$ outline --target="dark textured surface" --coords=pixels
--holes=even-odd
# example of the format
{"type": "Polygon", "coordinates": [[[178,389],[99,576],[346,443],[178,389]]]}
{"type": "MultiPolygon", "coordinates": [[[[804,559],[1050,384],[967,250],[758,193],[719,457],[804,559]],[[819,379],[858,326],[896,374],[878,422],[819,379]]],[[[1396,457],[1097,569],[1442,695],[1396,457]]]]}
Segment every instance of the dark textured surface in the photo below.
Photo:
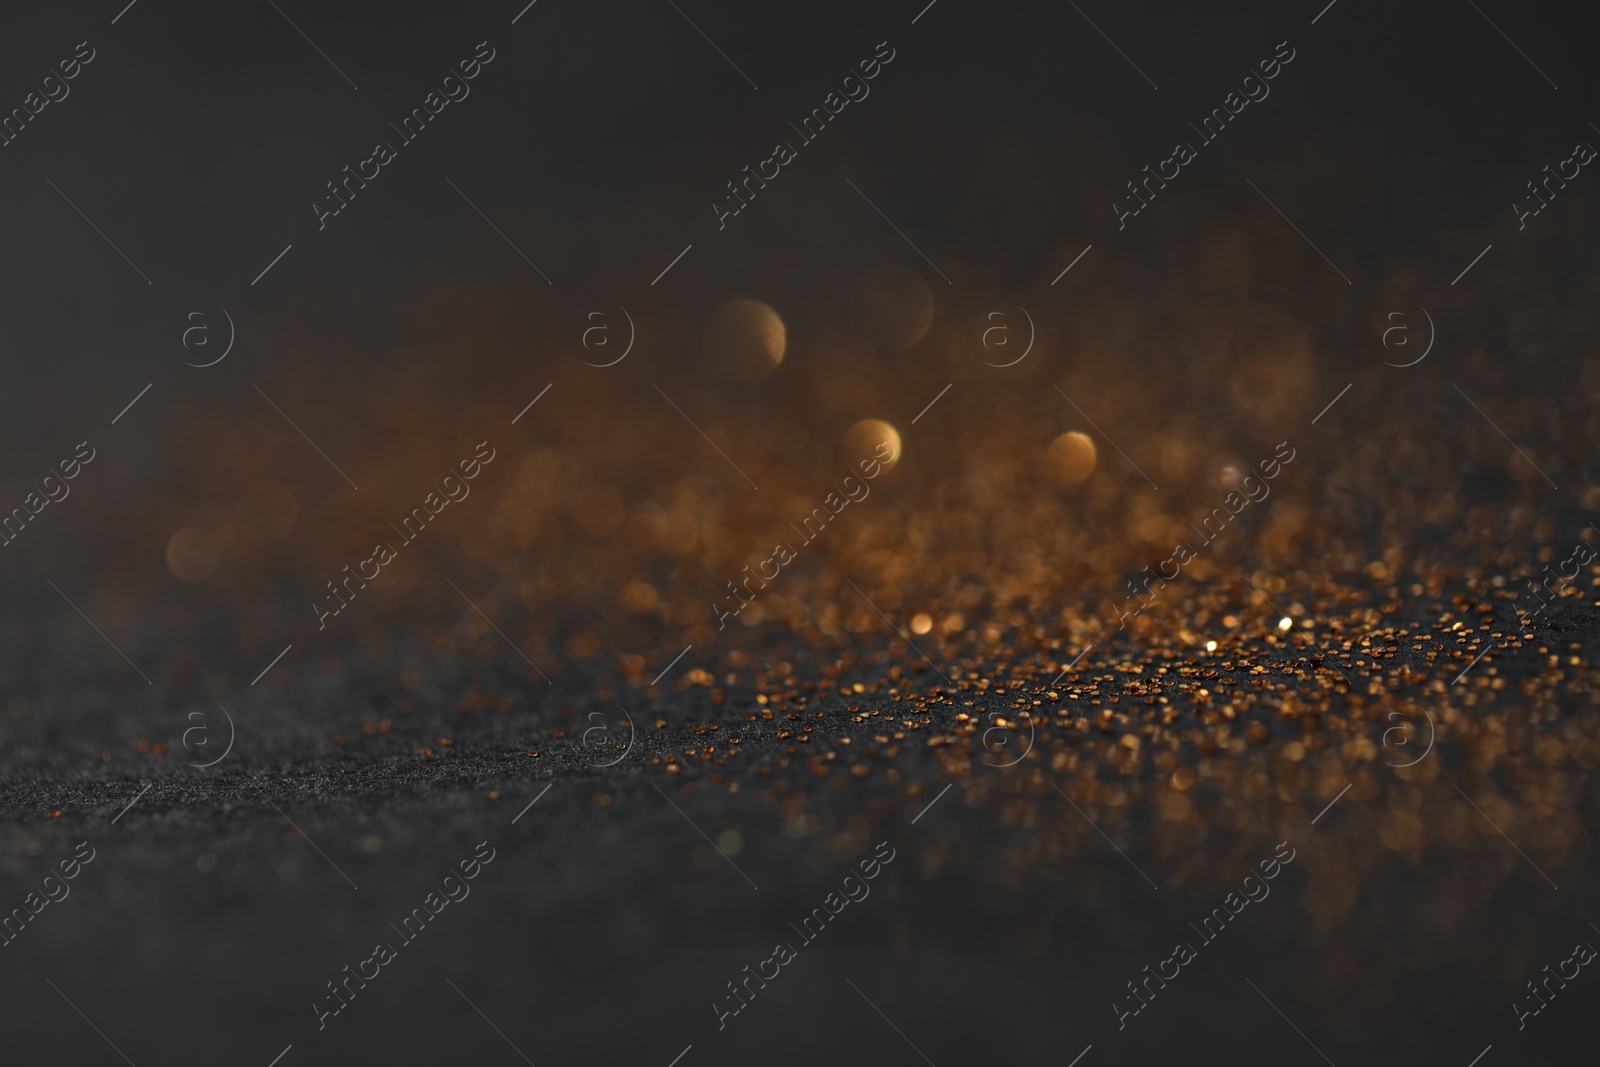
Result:
{"type": "MultiPolygon", "coordinates": [[[[1258,823],[1211,835],[1204,856],[1182,847],[1156,858],[1147,816],[1113,830],[1157,891],[1055,794],[985,764],[1013,758],[972,745],[978,767],[918,820],[946,777],[924,741],[954,725],[950,711],[913,716],[897,788],[875,778],[825,789],[798,765],[777,775],[808,795],[802,809],[762,803],[760,768],[782,752],[774,723],[744,722],[749,693],[717,709],[704,686],[637,702],[642,738],[623,760],[552,737],[552,724],[582,723],[596,701],[551,699],[502,710],[419,704],[382,734],[330,721],[343,743],[240,717],[237,750],[213,770],[186,769],[179,736],[165,755],[122,750],[103,764],[80,743],[93,718],[13,716],[6,881],[19,898],[80,839],[96,848],[65,901],[51,905],[4,952],[15,1048],[91,1063],[109,1051],[40,978],[51,979],[136,1063],[267,1062],[288,1044],[305,1063],[463,1056],[518,1062],[462,993],[535,1062],[667,1062],[687,1045],[713,1061],[811,1062],[819,1056],[914,1057],[861,996],[863,991],[935,1062],[1028,1062],[1095,1048],[1126,1062],[1184,1052],[1219,1063],[1249,1050],[1294,1061],[1310,1052],[1248,982],[1293,1012],[1287,987],[1322,943],[1301,902],[1319,853],[1372,833],[1369,797],[1349,796],[1313,829],[1314,809],[1262,803],[1258,823]],[[1189,930],[1275,843],[1274,822],[1293,839],[1298,861],[1124,1033],[1106,1004],[1189,930]],[[770,954],[880,840],[896,850],[864,901],[853,903],[724,1031],[711,1005],[732,979],[770,954]],[[741,741],[722,788],[688,792],[647,758],[704,742],[710,724],[741,741]],[[408,946],[391,929],[484,840],[496,852],[467,895],[408,946]],[[397,960],[321,1031],[313,1004],[344,965],[356,966],[379,941],[401,946],[397,960]],[[736,863],[693,861],[702,840],[683,816],[711,835],[735,827],[744,839],[736,863]],[[1006,825],[1007,780],[1038,807],[1038,824],[1006,825]],[[1035,852],[1043,825],[1065,830],[1069,853],[1042,864],[1035,852]],[[150,790],[113,825],[112,818],[147,784],[150,790]]],[[[1402,977],[1382,976],[1392,1004],[1361,998],[1369,1036],[1354,1043],[1302,1019],[1334,1062],[1453,1062],[1481,1028],[1496,1037],[1495,989],[1455,970],[1522,942],[1560,944],[1580,917],[1568,902],[1551,912],[1543,885],[1498,841],[1483,838],[1471,863],[1506,882],[1477,912],[1488,928],[1440,955],[1425,926],[1466,870],[1444,859],[1367,872],[1358,930],[1389,941],[1402,977]]],[[[1552,1057],[1586,1027],[1576,1002],[1517,1047],[1552,1057]]],[[[819,736],[872,736],[839,699],[820,699],[819,736]]],[[[1595,874],[1587,860],[1557,872],[1566,899],[1589,896],[1595,874]]],[[[1593,632],[1584,609],[1551,620],[1563,634],[1593,632]]],[[[906,665],[906,681],[921,688],[942,683],[906,665]]],[[[515,689],[515,677],[490,674],[484,687],[515,689]]]]}

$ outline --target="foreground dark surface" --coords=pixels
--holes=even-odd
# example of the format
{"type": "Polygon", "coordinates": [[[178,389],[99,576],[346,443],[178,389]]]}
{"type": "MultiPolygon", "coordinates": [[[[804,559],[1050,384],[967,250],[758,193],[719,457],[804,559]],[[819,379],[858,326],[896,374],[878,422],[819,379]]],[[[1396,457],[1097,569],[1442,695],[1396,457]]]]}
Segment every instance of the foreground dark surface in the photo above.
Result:
{"type": "MultiPolygon", "coordinates": [[[[1494,1043],[1531,1062],[1557,1062],[1589,1030],[1580,980],[1520,1033],[1507,1009],[1525,978],[1584,940],[1594,887],[1592,762],[1600,755],[1585,699],[1549,724],[1512,726],[1513,748],[1484,773],[1493,745],[1466,720],[1439,724],[1437,745],[1412,769],[1429,731],[1386,736],[1382,712],[1426,691],[1424,652],[1347,658],[1349,679],[1393,684],[1364,714],[1334,655],[1321,670],[1265,626],[1234,652],[1175,661],[1171,674],[1248,679],[1258,666],[1286,679],[1273,703],[1322,688],[1353,724],[1341,752],[1275,714],[1240,719],[1241,754],[1183,748],[1176,774],[1154,760],[1118,761],[1120,731],[1057,727],[1110,702],[1157,709],[1189,738],[1210,712],[1184,679],[1161,687],[1103,669],[1128,659],[1118,640],[1070,673],[1046,712],[1034,730],[994,716],[1009,700],[913,667],[870,654],[849,670],[796,670],[795,701],[758,703],[754,678],[721,691],[687,682],[623,696],[640,735],[630,747],[626,719],[563,678],[544,702],[418,699],[404,712],[337,715],[322,735],[296,734],[300,713],[282,704],[238,726],[237,749],[209,770],[199,737],[125,738],[103,757],[84,744],[106,712],[41,716],[12,708],[6,875],[19,900],[85,840],[94,857],[5,949],[15,1048],[92,1063],[110,1051],[73,1005],[133,1062],[269,1061],[287,1046],[305,1063],[476,1055],[493,1062],[668,1062],[686,1047],[713,1062],[809,1062],[820,1056],[915,1058],[906,1038],[933,1061],[1033,1062],[1084,1050],[1131,1063],[1184,1050],[1208,1063],[1261,1054],[1299,1062],[1319,1048],[1335,1062],[1452,1062],[1494,1043]],[[1183,942],[1197,955],[1139,1014],[1126,986],[1171,957],[1183,942]],[[773,971],[775,943],[796,954],[741,1012],[726,983],[773,971]],[[1199,926],[1230,892],[1251,896],[1225,928],[1199,926]],[[1295,764],[1263,758],[1295,737],[1314,749],[1295,764]],[[372,981],[346,985],[347,1007],[326,988],[361,967],[372,981]],[[1006,730],[963,738],[958,714],[1006,730]],[[834,893],[835,921],[798,927],[834,893]],[[432,892],[436,918],[398,927],[432,892]],[[457,864],[493,855],[465,881],[457,864]],[[370,960],[380,942],[396,954],[385,967],[370,960]],[[862,860],[893,856],[864,881],[862,860]],[[1540,814],[1552,788],[1565,814],[1540,814]],[[1220,768],[1187,786],[1187,767],[1220,768]]],[[[1592,656],[1594,608],[1569,606],[1535,637],[1592,656]]],[[[1538,678],[1545,657],[1529,646],[1478,666],[1512,684],[1538,678]]],[[[513,691],[528,681],[494,669],[469,680],[441,667],[441,691],[513,691]]],[[[151,719],[115,709],[125,728],[151,719]]]]}

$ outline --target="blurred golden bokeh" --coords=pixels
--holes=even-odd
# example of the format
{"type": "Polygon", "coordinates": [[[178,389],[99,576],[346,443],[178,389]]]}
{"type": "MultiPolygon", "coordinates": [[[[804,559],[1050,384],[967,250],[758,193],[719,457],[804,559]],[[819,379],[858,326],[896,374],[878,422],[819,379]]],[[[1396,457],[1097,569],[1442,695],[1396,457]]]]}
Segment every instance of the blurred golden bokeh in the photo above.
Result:
{"type": "Polygon", "coordinates": [[[165,555],[168,567],[175,576],[187,582],[199,582],[211,577],[221,563],[221,546],[216,536],[209,530],[199,527],[185,527],[172,535],[168,542],[165,555]]]}
{"type": "Polygon", "coordinates": [[[665,541],[669,526],[668,514],[659,505],[651,502],[642,502],[633,506],[625,525],[625,532],[632,547],[642,553],[653,551],[665,541]]]}
{"type": "Polygon", "coordinates": [[[787,340],[784,322],[768,304],[752,299],[735,299],[722,305],[709,318],[706,333],[706,356],[720,372],[739,382],[752,383],[770,374],[784,358],[787,340]]]}
{"type": "Polygon", "coordinates": [[[880,462],[884,471],[891,469],[899,462],[901,455],[901,436],[895,427],[887,421],[869,418],[859,421],[846,432],[842,445],[844,458],[848,464],[854,465],[865,459],[875,459],[880,462]]]}
{"type": "Polygon", "coordinates": [[[934,317],[935,301],[929,288],[919,275],[908,269],[892,265],[878,268],[865,275],[854,288],[850,305],[851,317],[861,336],[876,347],[889,351],[902,351],[916,344],[928,332],[934,317]]]}
{"type": "Polygon", "coordinates": [[[1084,481],[1093,473],[1097,460],[1097,450],[1094,441],[1087,435],[1078,431],[1070,431],[1057,437],[1048,448],[1048,460],[1052,473],[1060,484],[1069,485],[1084,481]]]}

